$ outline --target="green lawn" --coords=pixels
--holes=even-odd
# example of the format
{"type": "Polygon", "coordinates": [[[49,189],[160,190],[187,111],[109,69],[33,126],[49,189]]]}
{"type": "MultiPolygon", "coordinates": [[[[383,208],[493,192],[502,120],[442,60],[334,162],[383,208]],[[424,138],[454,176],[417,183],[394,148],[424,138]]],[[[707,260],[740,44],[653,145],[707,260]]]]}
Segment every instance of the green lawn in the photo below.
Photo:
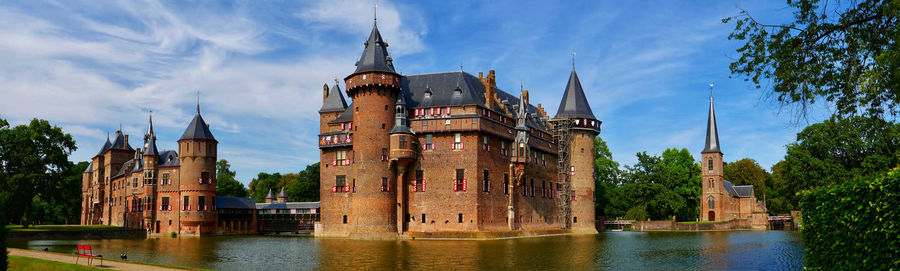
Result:
{"type": "Polygon", "coordinates": [[[31,225],[27,228],[24,228],[20,225],[8,225],[5,227],[12,232],[25,231],[107,231],[124,230],[129,229],[123,227],[100,225],[31,225]]]}
{"type": "Polygon", "coordinates": [[[72,270],[76,271],[83,270],[104,270],[97,268],[90,267],[83,265],[78,265],[44,260],[40,259],[16,256],[9,256],[9,270],[30,270],[34,271],[47,270],[72,270]]]}

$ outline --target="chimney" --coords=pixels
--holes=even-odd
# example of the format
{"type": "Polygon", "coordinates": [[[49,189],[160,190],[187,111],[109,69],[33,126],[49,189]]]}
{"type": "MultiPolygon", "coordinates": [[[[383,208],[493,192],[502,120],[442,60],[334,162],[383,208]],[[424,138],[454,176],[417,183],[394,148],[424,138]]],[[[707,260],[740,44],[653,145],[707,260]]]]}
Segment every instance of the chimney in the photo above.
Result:
{"type": "Polygon", "coordinates": [[[323,85],[323,103],[327,100],[329,89],[327,83],[323,85]]]}

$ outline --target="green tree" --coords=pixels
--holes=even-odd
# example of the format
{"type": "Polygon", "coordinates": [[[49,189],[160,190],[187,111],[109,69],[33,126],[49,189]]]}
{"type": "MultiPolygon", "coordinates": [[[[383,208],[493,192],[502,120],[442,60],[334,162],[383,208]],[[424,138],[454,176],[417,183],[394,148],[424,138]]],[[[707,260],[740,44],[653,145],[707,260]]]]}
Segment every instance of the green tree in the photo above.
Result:
{"type": "Polygon", "coordinates": [[[755,160],[748,158],[743,158],[743,159],[733,162],[725,164],[723,169],[724,173],[724,178],[735,185],[754,185],[754,193],[757,199],[763,200],[767,192],[766,179],[768,174],[755,160]]]}
{"type": "Polygon", "coordinates": [[[227,161],[223,159],[216,162],[216,178],[217,182],[216,192],[217,196],[222,196],[239,197],[243,198],[248,197],[248,192],[244,185],[235,179],[236,173],[230,169],[231,165],[227,161]]]}
{"type": "Polygon", "coordinates": [[[671,219],[674,215],[678,220],[687,221],[693,221],[699,216],[699,199],[701,191],[701,172],[699,164],[691,155],[687,149],[668,149],[660,156],[649,155],[645,152],[637,153],[638,162],[634,165],[626,167],[626,173],[621,186],[613,189],[622,189],[608,193],[622,197],[611,201],[618,201],[614,208],[606,211],[610,214],[618,215],[624,212],[627,219],[639,219],[635,214],[645,214],[651,219],[657,220],[664,219],[671,219]],[[633,208],[646,208],[642,212],[633,208]]]}
{"type": "Polygon", "coordinates": [[[616,215],[621,216],[620,212],[613,212],[614,214],[607,214],[607,206],[611,206],[613,197],[617,195],[613,191],[620,183],[620,177],[621,171],[619,168],[619,164],[612,159],[612,155],[605,141],[600,137],[596,137],[594,141],[595,153],[594,171],[595,185],[595,207],[597,215],[604,216],[616,215]]]}
{"type": "Polygon", "coordinates": [[[881,116],[887,108],[892,115],[897,114],[897,106],[900,101],[900,34],[900,1],[890,0],[868,0],[833,3],[817,0],[787,0],[788,4],[793,11],[793,20],[784,24],[759,22],[746,11],[742,11],[739,15],[723,19],[723,23],[735,22],[735,29],[727,38],[747,42],[737,50],[740,57],[730,65],[731,74],[744,76],[758,88],[772,85],[771,95],[782,105],[799,105],[800,113],[805,114],[807,106],[821,99],[836,105],[837,114],[841,116],[851,116],[861,112],[874,116],[881,116]]]}
{"type": "Polygon", "coordinates": [[[36,212],[32,207],[35,197],[44,202],[52,202],[54,190],[64,179],[67,172],[72,167],[72,163],[68,161],[68,155],[77,148],[70,134],[64,134],[59,127],[53,126],[46,120],[33,119],[29,125],[21,125],[11,128],[6,124],[0,127],[0,171],[4,172],[4,182],[0,185],[5,196],[8,219],[19,223],[26,227],[31,223],[36,212]]]}
{"type": "Polygon", "coordinates": [[[254,199],[257,202],[265,202],[267,196],[270,190],[276,195],[281,190],[279,189],[283,186],[282,181],[282,175],[278,173],[271,174],[260,172],[257,177],[252,180],[249,185],[250,189],[250,197],[254,199]]]}
{"type": "MultiPolygon", "coordinates": [[[[787,194],[794,195],[803,190],[834,184],[838,184],[861,177],[871,178],[896,166],[900,159],[900,124],[891,123],[878,118],[857,116],[849,118],[834,117],[821,123],[814,124],[807,127],[797,135],[797,142],[787,145],[787,153],[779,173],[780,177],[789,184],[787,194]]],[[[797,199],[793,198],[790,205],[799,206],[797,199]]]]}
{"type": "Polygon", "coordinates": [[[285,180],[286,190],[288,200],[293,201],[307,202],[312,201],[319,201],[319,189],[320,185],[319,172],[320,163],[315,163],[309,165],[303,170],[291,178],[285,180]]]}
{"type": "Polygon", "coordinates": [[[766,175],[766,186],[767,190],[766,205],[770,214],[787,214],[792,210],[796,210],[796,206],[792,205],[793,199],[795,195],[790,193],[789,183],[783,178],[785,161],[780,161],[771,167],[771,174],[766,175]]]}

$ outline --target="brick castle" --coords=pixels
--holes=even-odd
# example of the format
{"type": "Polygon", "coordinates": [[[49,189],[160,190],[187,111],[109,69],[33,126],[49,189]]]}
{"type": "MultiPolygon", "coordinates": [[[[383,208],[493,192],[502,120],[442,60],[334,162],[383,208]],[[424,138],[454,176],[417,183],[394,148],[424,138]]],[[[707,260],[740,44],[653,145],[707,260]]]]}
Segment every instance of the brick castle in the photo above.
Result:
{"type": "Polygon", "coordinates": [[[551,118],[540,105],[530,105],[528,91],[523,89],[518,97],[497,88],[494,70],[474,76],[463,71],[408,75],[401,75],[396,71],[376,23],[371,32],[354,72],[344,78],[346,93],[353,102],[348,105],[338,84],[323,87],[323,104],[320,111],[319,147],[321,151],[320,186],[322,216],[315,235],[360,238],[386,238],[444,233],[459,233],[463,236],[475,236],[479,233],[502,232],[515,234],[549,232],[581,232],[596,233],[594,206],[594,139],[600,132],[601,121],[595,119],[573,66],[557,115],[551,118]]]}
{"type": "Polygon", "coordinates": [[[186,235],[208,235],[217,233],[216,190],[215,176],[216,172],[217,142],[202,117],[198,105],[196,114],[178,142],[178,151],[172,150],[158,151],[151,116],[143,142],[143,149],[133,149],[129,144],[129,137],[120,130],[116,131],[113,143],[108,139],[97,155],[92,158],[91,164],[83,174],[82,191],[83,195],[81,225],[111,225],[145,229],[152,234],[167,234],[173,232],[186,235]]]}

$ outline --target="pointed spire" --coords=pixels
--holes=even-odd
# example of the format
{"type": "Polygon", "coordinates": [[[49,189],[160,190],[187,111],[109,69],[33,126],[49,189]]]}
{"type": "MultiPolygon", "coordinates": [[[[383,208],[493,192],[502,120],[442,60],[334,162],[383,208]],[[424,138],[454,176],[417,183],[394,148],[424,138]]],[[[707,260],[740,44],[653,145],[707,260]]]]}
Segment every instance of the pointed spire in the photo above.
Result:
{"type": "Polygon", "coordinates": [[[112,144],[110,140],[110,135],[108,130],[107,132],[107,138],[104,144],[101,148],[101,150],[94,156],[98,156],[101,155],[106,151],[111,148],[112,144]]]}
{"type": "Polygon", "coordinates": [[[713,84],[710,84],[710,100],[708,118],[706,140],[705,146],[702,153],[721,153],[718,135],[717,131],[717,127],[714,109],[714,105],[712,91],[713,84]]]}
{"type": "Polygon", "coordinates": [[[198,88],[197,93],[197,102],[196,111],[199,116],[200,113],[200,92],[198,88]]]}
{"type": "Polygon", "coordinates": [[[382,72],[397,73],[393,66],[391,57],[387,51],[388,43],[384,41],[377,27],[377,23],[375,23],[368,39],[364,44],[365,46],[364,50],[360,58],[356,64],[357,68],[354,74],[367,72],[378,71],[382,72]]]}
{"type": "Polygon", "coordinates": [[[273,192],[271,188],[268,192],[266,199],[273,199],[275,198],[273,192]]]}
{"type": "Polygon", "coordinates": [[[283,187],[280,192],[278,196],[280,198],[285,198],[287,197],[286,192],[284,187],[283,187]]]}
{"type": "Polygon", "coordinates": [[[596,118],[593,114],[581,84],[574,67],[573,67],[572,71],[555,118],[583,118],[595,120],[596,118]]]}
{"type": "Polygon", "coordinates": [[[157,156],[159,153],[156,144],[156,137],[155,133],[153,129],[152,118],[152,110],[151,110],[148,124],[148,128],[147,132],[144,137],[144,141],[143,154],[145,156],[157,156]]]}
{"type": "Polygon", "coordinates": [[[190,139],[211,139],[215,141],[215,139],[210,130],[208,125],[203,119],[200,113],[199,104],[199,89],[198,92],[198,97],[197,112],[193,119],[186,129],[182,136],[179,140],[190,139]]]}
{"type": "Polygon", "coordinates": [[[152,116],[152,110],[150,110],[149,120],[148,125],[148,127],[146,135],[151,135],[155,136],[155,133],[153,129],[152,116]]]}

